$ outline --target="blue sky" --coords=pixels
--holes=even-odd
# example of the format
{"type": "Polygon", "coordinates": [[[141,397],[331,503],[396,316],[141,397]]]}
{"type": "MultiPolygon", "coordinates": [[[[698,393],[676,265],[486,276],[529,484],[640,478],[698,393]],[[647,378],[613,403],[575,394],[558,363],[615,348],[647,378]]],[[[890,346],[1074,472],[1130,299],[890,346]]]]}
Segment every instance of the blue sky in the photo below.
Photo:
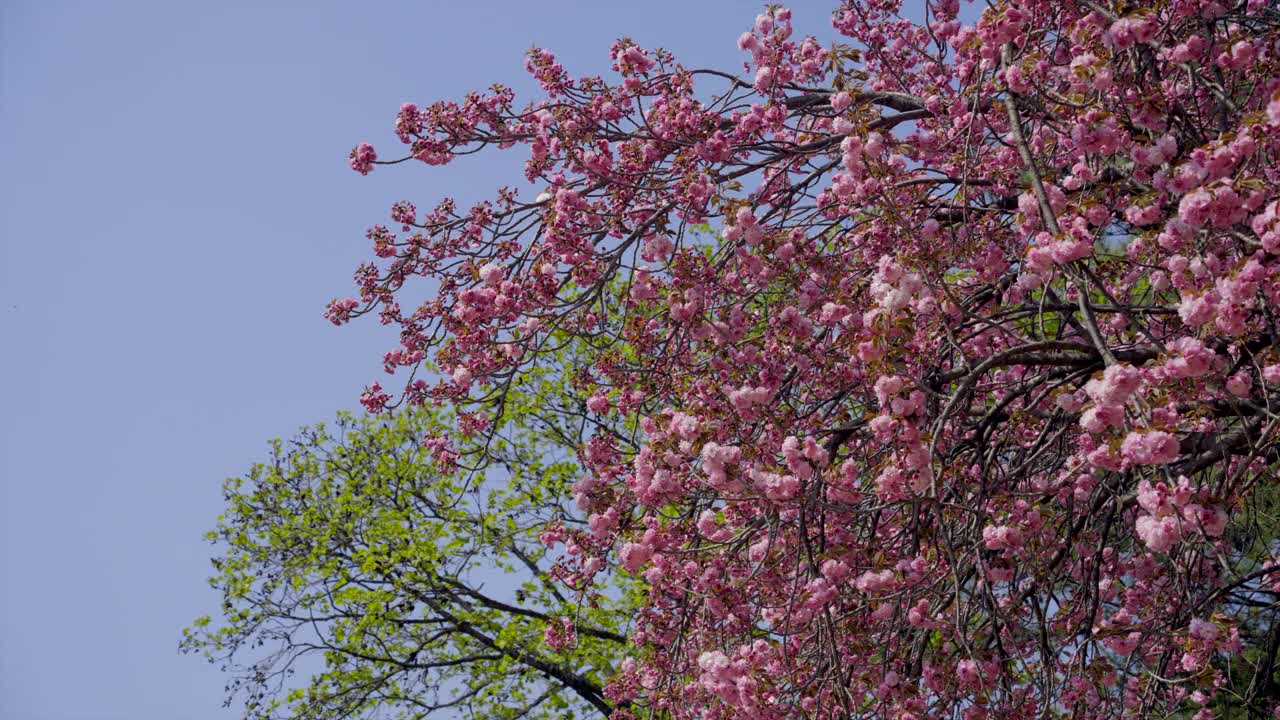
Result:
{"type": "MultiPolygon", "coordinates": [[[[380,356],[395,340],[370,320],[336,330],[321,317],[329,298],[350,294],[352,270],[369,254],[362,232],[400,198],[427,207],[447,193],[467,203],[514,179],[522,154],[473,158],[442,168],[400,165],[363,178],[346,168],[346,153],[360,140],[393,149],[392,119],[401,102],[454,98],[497,81],[527,91],[522,52],[536,44],[554,50],[573,74],[608,73],[608,44],[621,35],[673,50],[686,64],[736,69],[744,58],[734,45],[762,5],[752,1],[540,2],[291,3],[275,2],[6,2],[0,4],[0,365],[3,415],[0,447],[0,717],[15,720],[171,720],[235,718],[221,707],[223,678],[213,667],[175,652],[181,628],[199,614],[216,610],[216,599],[204,584],[211,549],[200,538],[221,510],[220,482],[265,455],[266,441],[355,405],[361,387],[380,375],[380,356]]],[[[828,38],[830,2],[792,2],[798,31],[828,38]]]]}

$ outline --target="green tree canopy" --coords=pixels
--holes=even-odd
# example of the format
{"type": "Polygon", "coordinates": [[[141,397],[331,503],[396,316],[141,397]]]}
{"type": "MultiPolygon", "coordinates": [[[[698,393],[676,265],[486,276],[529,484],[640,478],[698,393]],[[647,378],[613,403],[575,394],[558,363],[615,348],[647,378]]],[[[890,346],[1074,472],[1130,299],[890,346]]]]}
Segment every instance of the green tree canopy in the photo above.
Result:
{"type": "Polygon", "coordinates": [[[613,577],[589,596],[578,596],[552,578],[553,560],[538,536],[550,523],[581,524],[580,512],[571,505],[571,486],[579,470],[573,454],[582,430],[573,408],[557,407],[534,379],[541,392],[508,393],[512,421],[472,438],[441,436],[456,424],[427,407],[373,416],[339,414],[335,423],[310,426],[289,442],[273,441],[269,460],[224,483],[226,510],[208,536],[220,549],[211,583],[222,594],[222,619],[200,618],[184,633],[183,650],[202,653],[232,673],[228,703],[241,696],[247,718],[444,717],[507,718],[567,718],[607,715],[612,708],[601,690],[621,657],[636,594],[623,578],[613,577]]]}

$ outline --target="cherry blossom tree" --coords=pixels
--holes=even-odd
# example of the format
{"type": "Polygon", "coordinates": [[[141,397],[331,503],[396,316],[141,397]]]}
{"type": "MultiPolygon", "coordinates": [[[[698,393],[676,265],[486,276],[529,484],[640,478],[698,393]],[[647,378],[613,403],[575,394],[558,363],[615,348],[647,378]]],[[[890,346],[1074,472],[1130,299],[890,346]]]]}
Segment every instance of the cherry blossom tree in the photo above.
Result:
{"type": "Polygon", "coordinates": [[[558,373],[581,402],[588,438],[575,449],[582,472],[571,492],[589,525],[550,522],[541,539],[559,555],[558,581],[588,599],[611,567],[639,577],[647,588],[626,659],[605,690],[617,718],[887,718],[1208,717],[1234,707],[1260,717],[1276,705],[1278,545],[1266,532],[1280,457],[1280,329],[1280,9],[1270,0],[994,0],[963,22],[958,0],[931,0],[913,18],[894,0],[843,0],[831,13],[838,44],[792,36],[791,10],[771,5],[741,37],[742,72],[686,68],[667,52],[616,42],[610,78],[571,76],[547,50],[530,51],[526,65],[543,95],[523,104],[504,86],[454,102],[402,106],[394,121],[399,153],[359,145],[349,160],[361,174],[402,162],[444,165],[465,154],[513,149],[527,156],[524,178],[470,209],[446,199],[425,212],[405,200],[368,233],[376,258],[357,270],[358,297],[333,302],[327,316],[336,324],[371,313],[401,332],[385,366],[409,373],[402,392],[371,385],[362,400],[372,412],[397,403],[449,405],[475,453],[457,455],[457,473],[484,467],[484,438],[502,423],[511,389],[531,373],[558,373]],[[576,341],[590,347],[583,365],[566,364],[558,349],[576,341]]]}

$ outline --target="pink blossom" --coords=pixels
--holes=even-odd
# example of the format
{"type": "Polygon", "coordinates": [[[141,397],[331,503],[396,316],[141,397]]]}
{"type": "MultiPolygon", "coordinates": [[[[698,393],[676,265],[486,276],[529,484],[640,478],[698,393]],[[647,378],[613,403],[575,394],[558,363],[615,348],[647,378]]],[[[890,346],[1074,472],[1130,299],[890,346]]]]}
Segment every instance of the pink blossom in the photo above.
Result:
{"type": "Polygon", "coordinates": [[[1210,372],[1215,361],[1215,355],[1196,338],[1184,336],[1169,342],[1167,346],[1170,351],[1177,354],[1164,364],[1166,372],[1171,376],[1177,378],[1192,378],[1202,376],[1210,372]]]}
{"type": "Polygon", "coordinates": [[[709,442],[703,447],[701,455],[704,470],[708,477],[708,483],[713,487],[724,489],[732,489],[728,479],[728,469],[739,462],[741,458],[741,449],[734,446],[721,446],[714,442],[709,442]]]}
{"type": "Polygon", "coordinates": [[[1143,515],[1137,519],[1135,529],[1140,539],[1151,549],[1158,552],[1166,552],[1182,539],[1182,531],[1176,516],[1170,515],[1158,519],[1150,515],[1143,515]]]}
{"type": "Polygon", "coordinates": [[[867,571],[860,575],[854,582],[855,587],[861,592],[868,594],[876,594],[891,590],[896,584],[896,577],[893,571],[888,569],[879,571],[867,571]]]}
{"type": "Polygon", "coordinates": [[[363,393],[360,398],[360,402],[369,413],[378,413],[382,411],[390,400],[390,396],[382,390],[382,388],[378,382],[374,382],[363,393]]]}
{"type": "Polygon", "coordinates": [[[1137,503],[1150,514],[1160,516],[1171,514],[1175,512],[1172,494],[1164,482],[1160,482],[1153,486],[1149,481],[1144,479],[1139,482],[1137,492],[1137,503]]]}
{"type": "Polygon", "coordinates": [[[1176,437],[1163,431],[1135,432],[1130,433],[1124,438],[1121,449],[1122,456],[1129,462],[1133,464],[1150,465],[1164,465],[1175,461],[1179,454],[1179,443],[1176,437]]]}
{"type": "Polygon", "coordinates": [[[503,277],[503,270],[499,265],[492,263],[487,263],[480,268],[478,275],[482,281],[491,286],[495,286],[499,284],[503,277]]]}
{"type": "Polygon", "coordinates": [[[730,390],[727,394],[732,405],[739,413],[745,416],[753,416],[757,406],[767,403],[772,395],[767,387],[743,387],[734,390],[730,390]]]}
{"type": "Polygon", "coordinates": [[[619,521],[619,515],[616,509],[611,507],[603,513],[591,515],[588,520],[588,526],[590,531],[597,539],[604,540],[617,528],[619,521]]]}
{"type": "Polygon", "coordinates": [[[771,473],[763,473],[757,472],[754,476],[767,498],[777,501],[785,501],[793,498],[798,494],[800,486],[800,479],[793,475],[782,475],[771,473]]]}
{"type": "Polygon", "coordinates": [[[473,374],[471,370],[464,366],[459,366],[453,371],[452,376],[453,381],[460,389],[465,390],[470,387],[473,381],[473,374]]]}
{"type": "Polygon", "coordinates": [[[1085,393],[1096,403],[1103,406],[1120,406],[1126,403],[1138,387],[1141,381],[1141,375],[1137,369],[1127,364],[1116,364],[1107,367],[1103,374],[1102,378],[1091,379],[1084,387],[1085,393]]]}
{"type": "Polygon", "coordinates": [[[653,557],[654,551],[651,545],[640,543],[628,542],[623,544],[619,552],[619,558],[624,568],[629,572],[635,573],[653,557]]]}
{"type": "Polygon", "coordinates": [[[589,398],[587,402],[588,410],[593,413],[600,414],[606,413],[610,407],[610,403],[608,397],[602,393],[596,393],[589,398]]]}
{"type": "Polygon", "coordinates": [[[1215,506],[1206,507],[1196,504],[1188,504],[1182,510],[1184,518],[1191,527],[1199,529],[1206,535],[1210,537],[1221,537],[1229,522],[1229,516],[1221,507],[1215,506]]]}
{"type": "Polygon", "coordinates": [[[1093,406],[1086,410],[1081,416],[1079,423],[1081,427],[1090,432],[1096,434],[1104,432],[1106,428],[1114,426],[1122,426],[1124,418],[1124,412],[1122,407],[1110,406],[1093,406]]]}
{"type": "Polygon", "coordinates": [[[841,583],[850,576],[850,569],[844,563],[834,559],[828,559],[821,564],[821,571],[824,577],[833,585],[841,583]]]}
{"type": "Polygon", "coordinates": [[[569,618],[552,618],[544,629],[543,641],[552,651],[559,651],[567,649],[576,644],[576,633],[574,623],[569,618]]]}
{"type": "Polygon", "coordinates": [[[971,659],[963,659],[958,662],[956,666],[956,674],[957,678],[962,685],[971,687],[978,685],[981,677],[979,672],[977,663],[971,659]]]}
{"type": "Polygon", "coordinates": [[[989,525],[984,527],[982,533],[985,546],[992,550],[1002,550],[1012,552],[1019,550],[1024,542],[1024,535],[1019,529],[1006,525],[995,526],[989,525]]]}
{"type": "Polygon", "coordinates": [[[359,302],[353,298],[346,298],[332,301],[326,311],[325,316],[332,324],[339,326],[344,324],[351,319],[353,311],[359,306],[359,302]]]}
{"type": "Polygon", "coordinates": [[[1226,384],[1226,388],[1232,395],[1242,398],[1249,396],[1252,383],[1252,378],[1247,371],[1240,371],[1228,377],[1226,384]]]}
{"type": "Polygon", "coordinates": [[[372,171],[373,166],[377,159],[377,155],[372,145],[365,143],[361,143],[350,152],[350,167],[365,176],[372,171]]]}
{"type": "Polygon", "coordinates": [[[1275,385],[1280,384],[1280,363],[1273,363],[1263,367],[1262,372],[1262,376],[1265,382],[1270,385],[1275,385]]]}
{"type": "Polygon", "coordinates": [[[1213,320],[1217,307],[1217,296],[1215,292],[1211,291],[1200,295],[1185,295],[1178,308],[1178,313],[1184,323],[1191,327],[1198,327],[1213,320]]]}

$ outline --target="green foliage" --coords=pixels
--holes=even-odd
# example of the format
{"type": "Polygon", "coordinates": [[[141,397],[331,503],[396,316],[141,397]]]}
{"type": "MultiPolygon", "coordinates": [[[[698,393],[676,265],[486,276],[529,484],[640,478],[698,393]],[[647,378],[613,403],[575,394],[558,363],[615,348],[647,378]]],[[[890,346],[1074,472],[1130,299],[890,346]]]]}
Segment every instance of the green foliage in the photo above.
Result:
{"type": "Polygon", "coordinates": [[[600,688],[620,660],[637,592],[615,577],[589,598],[574,597],[548,575],[552,562],[537,536],[548,521],[582,522],[565,502],[579,470],[571,452],[581,433],[570,413],[556,407],[557,385],[535,373],[519,392],[506,389],[507,422],[478,438],[452,437],[457,452],[472,468],[439,463],[422,439],[449,434],[453,419],[423,408],[372,417],[340,414],[333,424],[310,426],[289,442],[273,441],[269,459],[223,485],[227,509],[208,538],[220,548],[211,583],[222,595],[220,623],[203,616],[184,632],[183,650],[202,653],[234,674],[227,691],[243,699],[246,718],[447,717],[502,718],[574,718],[608,713],[600,688]],[[545,629],[563,617],[576,623],[577,642],[556,652],[542,640],[545,629]]]}

